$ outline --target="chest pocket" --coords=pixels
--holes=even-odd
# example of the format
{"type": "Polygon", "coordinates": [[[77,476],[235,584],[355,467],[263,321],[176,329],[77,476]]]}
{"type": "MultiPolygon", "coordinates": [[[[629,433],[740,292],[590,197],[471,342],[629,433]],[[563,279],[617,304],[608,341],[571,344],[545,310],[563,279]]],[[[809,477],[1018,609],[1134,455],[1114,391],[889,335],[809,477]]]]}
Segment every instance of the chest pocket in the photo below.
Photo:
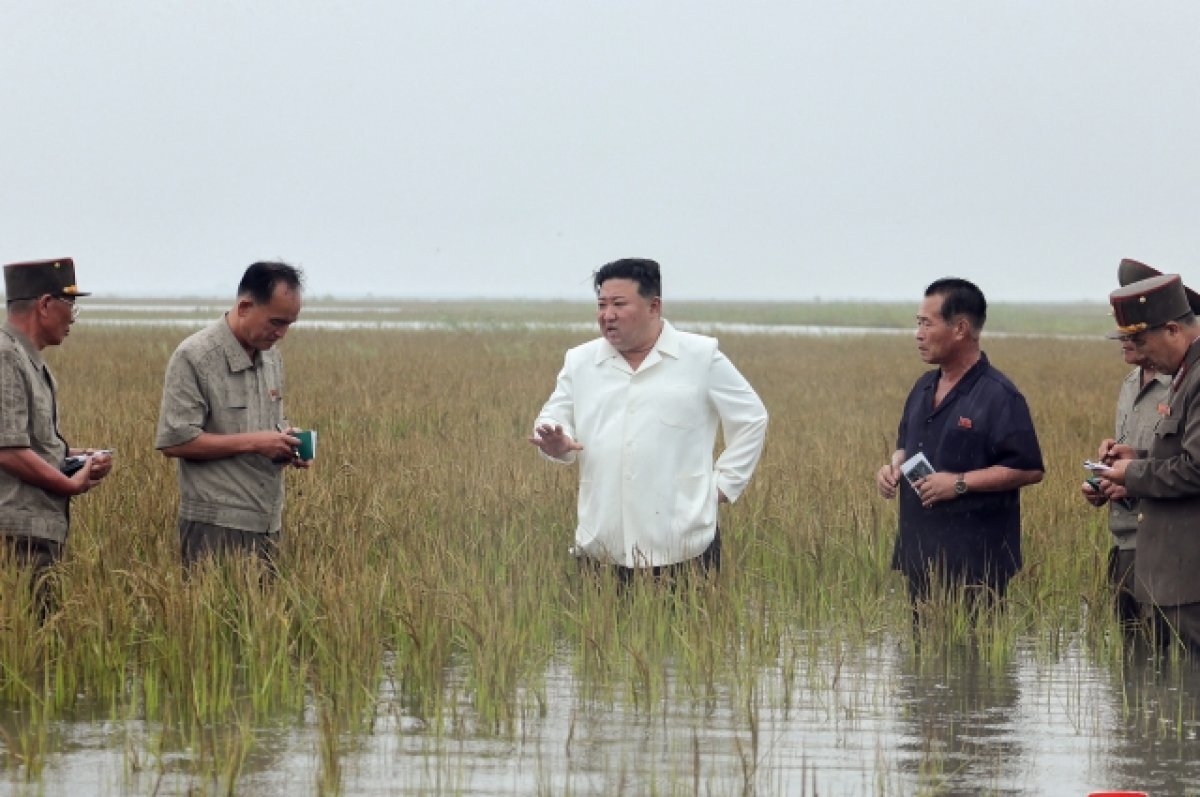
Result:
{"type": "Polygon", "coordinates": [[[1166,438],[1178,435],[1180,421],[1178,418],[1162,417],[1155,426],[1155,437],[1166,438]]]}
{"type": "Polygon", "coordinates": [[[988,436],[984,430],[976,428],[972,429],[953,427],[946,430],[943,435],[939,459],[939,470],[966,471],[986,467],[990,462],[988,436]]]}
{"type": "Polygon", "coordinates": [[[249,405],[249,392],[243,380],[227,385],[224,405],[230,409],[245,410],[249,405]]]}
{"type": "Polygon", "coordinates": [[[706,395],[700,388],[683,385],[664,389],[657,400],[657,415],[662,424],[670,427],[687,429],[699,426],[706,420],[706,395]]]}
{"type": "Polygon", "coordinates": [[[211,430],[223,433],[236,433],[250,431],[251,418],[250,391],[246,381],[247,373],[233,374],[230,379],[222,385],[219,400],[215,402],[212,409],[217,428],[211,430]]]}

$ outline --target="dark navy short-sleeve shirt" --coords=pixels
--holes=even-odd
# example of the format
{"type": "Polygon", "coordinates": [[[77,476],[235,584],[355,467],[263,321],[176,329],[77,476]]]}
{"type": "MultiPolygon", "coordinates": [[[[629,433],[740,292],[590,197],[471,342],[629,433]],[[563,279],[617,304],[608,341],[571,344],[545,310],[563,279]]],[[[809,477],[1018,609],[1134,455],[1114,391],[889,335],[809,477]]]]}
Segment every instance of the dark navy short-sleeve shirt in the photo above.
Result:
{"type": "MultiPolygon", "coordinates": [[[[932,405],[941,369],[930,370],[919,378],[907,400],[899,426],[897,446],[911,456],[923,451],[934,469],[957,474],[999,465],[1021,470],[1044,470],[1043,460],[1027,403],[1014,384],[981,354],[979,361],[965,374],[936,409],[932,405]]],[[[1019,491],[974,492],[924,508],[909,484],[901,482],[899,493],[900,525],[892,566],[913,576],[926,572],[932,562],[971,582],[1006,580],[1021,567],[1019,491]]]]}

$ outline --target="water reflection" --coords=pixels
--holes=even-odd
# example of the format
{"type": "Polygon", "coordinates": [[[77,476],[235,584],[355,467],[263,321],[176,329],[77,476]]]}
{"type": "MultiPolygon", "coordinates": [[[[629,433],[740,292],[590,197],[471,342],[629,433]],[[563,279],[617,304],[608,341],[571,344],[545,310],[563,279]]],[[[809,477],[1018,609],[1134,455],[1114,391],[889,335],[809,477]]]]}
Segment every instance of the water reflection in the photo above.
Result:
{"type": "Polygon", "coordinates": [[[568,655],[550,661],[540,678],[517,698],[518,718],[513,735],[489,733],[474,721],[463,678],[450,674],[447,687],[460,697],[445,728],[410,714],[397,690],[383,686],[374,724],[358,733],[329,726],[316,707],[268,726],[227,725],[180,733],[137,718],[111,717],[112,707],[81,711],[70,719],[50,721],[0,706],[0,743],[7,760],[0,792],[19,794],[70,793],[173,793],[226,791],[224,774],[238,760],[237,794],[314,793],[337,783],[345,794],[716,794],[924,794],[1083,795],[1102,788],[1136,788],[1157,795],[1200,793],[1200,666],[1134,657],[1096,664],[1073,646],[1056,656],[1034,650],[1028,640],[1000,663],[967,649],[940,655],[914,652],[907,639],[885,639],[862,648],[824,641],[821,656],[798,659],[791,668],[765,667],[746,682],[715,685],[711,693],[695,696],[668,671],[659,700],[649,706],[619,689],[600,695],[581,679],[568,655]],[[43,739],[45,776],[26,783],[21,739],[43,739]]]}
{"type": "Polygon", "coordinates": [[[1111,748],[1101,766],[1106,782],[1121,788],[1136,789],[1162,795],[1200,794],[1200,721],[1197,716],[1197,700],[1200,695],[1200,673],[1195,662],[1183,662],[1138,655],[1126,659],[1109,670],[1110,705],[1105,732],[1113,738],[1111,748]]]}
{"type": "Polygon", "coordinates": [[[965,649],[938,656],[907,656],[899,673],[895,701],[901,757],[898,764],[900,770],[939,791],[956,784],[972,784],[998,794],[1021,794],[1022,787],[1002,785],[1020,783],[1019,768],[1024,751],[1021,732],[1015,725],[1020,694],[1016,663],[989,664],[976,650],[965,649]]]}

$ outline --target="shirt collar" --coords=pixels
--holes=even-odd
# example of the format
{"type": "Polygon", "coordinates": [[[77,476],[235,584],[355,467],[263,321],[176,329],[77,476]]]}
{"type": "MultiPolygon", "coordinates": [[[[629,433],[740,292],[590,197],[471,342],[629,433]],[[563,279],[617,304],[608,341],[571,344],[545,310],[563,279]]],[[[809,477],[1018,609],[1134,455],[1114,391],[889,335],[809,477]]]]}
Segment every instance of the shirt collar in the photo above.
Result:
{"type": "Polygon", "coordinates": [[[681,336],[667,320],[662,319],[663,327],[655,346],[661,355],[670,357],[673,359],[678,359],[680,355],[680,348],[681,336]]]}
{"type": "MultiPolygon", "coordinates": [[[[1159,372],[1155,376],[1152,381],[1156,381],[1164,386],[1170,386],[1173,376],[1159,372]]],[[[1142,371],[1140,367],[1135,372],[1135,376],[1138,384],[1141,384],[1142,371]]]]}
{"type": "Polygon", "coordinates": [[[986,354],[981,351],[979,358],[975,364],[963,375],[955,386],[953,391],[964,392],[969,392],[988,366],[988,360],[986,354]]]}
{"type": "MultiPolygon", "coordinates": [[[[988,360],[986,354],[980,350],[979,360],[969,368],[950,391],[947,396],[963,392],[969,392],[988,366],[988,360]]],[[[943,370],[940,368],[927,372],[931,378],[925,386],[927,390],[937,385],[943,370]]]]}
{"type": "Polygon", "coordinates": [[[1200,359],[1200,337],[1198,337],[1190,343],[1183,360],[1183,364],[1190,365],[1200,359]]]}
{"type": "MultiPolygon", "coordinates": [[[[657,351],[660,358],[664,356],[679,359],[680,335],[670,323],[664,318],[662,322],[662,329],[647,358],[646,363],[657,351]]],[[[595,364],[599,365],[614,358],[623,356],[606,338],[601,338],[601,344],[596,353],[595,364]]]]}
{"type": "Polygon", "coordinates": [[[256,364],[255,359],[251,359],[231,329],[226,313],[219,322],[217,335],[231,372],[237,372],[253,368],[256,364]]]}
{"type": "Polygon", "coordinates": [[[46,367],[44,359],[36,347],[24,332],[6,320],[4,326],[4,331],[8,333],[14,340],[22,346],[33,365],[40,370],[46,367]]]}

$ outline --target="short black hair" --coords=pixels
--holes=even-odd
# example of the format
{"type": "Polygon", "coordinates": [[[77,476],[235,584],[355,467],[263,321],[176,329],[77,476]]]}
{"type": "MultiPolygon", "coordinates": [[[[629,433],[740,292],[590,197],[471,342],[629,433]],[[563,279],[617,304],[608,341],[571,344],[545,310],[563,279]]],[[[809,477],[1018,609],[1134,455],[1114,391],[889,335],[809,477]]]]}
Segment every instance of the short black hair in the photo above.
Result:
{"type": "Polygon", "coordinates": [[[261,261],[254,263],[247,268],[238,286],[238,297],[249,295],[256,304],[267,304],[271,301],[276,285],[282,281],[292,291],[303,291],[303,274],[299,269],[287,263],[274,261],[261,261]]]}
{"type": "Polygon", "coordinates": [[[987,311],[987,303],[983,293],[974,283],[964,279],[950,277],[936,280],[928,286],[925,292],[926,297],[941,295],[943,299],[941,314],[944,320],[949,323],[958,316],[964,315],[974,330],[981,331],[986,321],[987,311]]]}
{"type": "Polygon", "coordinates": [[[593,276],[594,288],[598,294],[603,283],[610,279],[629,279],[637,283],[639,295],[647,299],[661,297],[661,277],[659,264],[653,260],[642,258],[623,258],[606,264],[596,271],[593,276]]]}

